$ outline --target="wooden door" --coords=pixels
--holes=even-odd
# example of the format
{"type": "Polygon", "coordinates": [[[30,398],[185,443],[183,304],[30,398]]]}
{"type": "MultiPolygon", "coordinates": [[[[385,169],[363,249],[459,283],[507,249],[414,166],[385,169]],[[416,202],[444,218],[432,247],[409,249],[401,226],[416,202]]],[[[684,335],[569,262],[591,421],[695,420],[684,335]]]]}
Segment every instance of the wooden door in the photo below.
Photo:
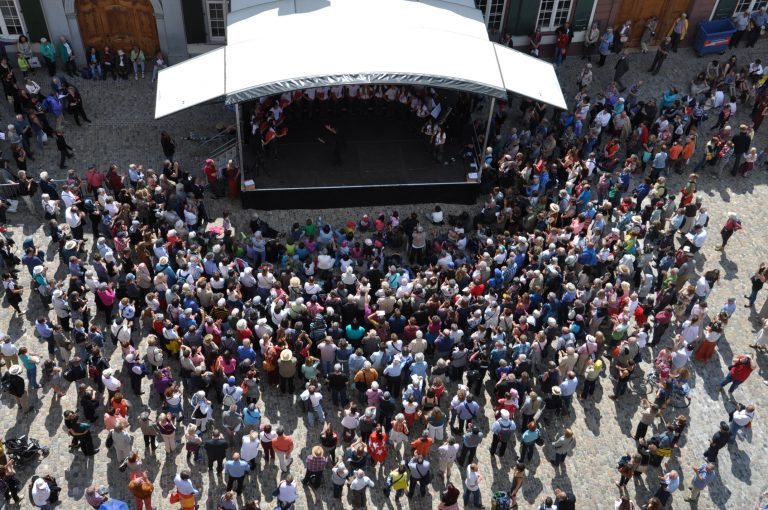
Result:
{"type": "MultiPolygon", "coordinates": [[[[646,20],[655,15],[658,19],[655,44],[660,41],[670,29],[680,13],[687,11],[691,0],[623,0],[614,28],[616,31],[627,20],[632,20],[633,26],[627,46],[639,46],[646,20]]],[[[690,25],[689,32],[693,29],[690,25]]]]}
{"type": "Polygon", "coordinates": [[[154,13],[150,0],[77,0],[76,5],[78,20],[84,45],[87,51],[89,47],[94,46],[100,51],[106,46],[110,46],[114,55],[119,48],[129,53],[132,46],[137,45],[143,50],[148,60],[159,48],[159,41],[154,13]]]}

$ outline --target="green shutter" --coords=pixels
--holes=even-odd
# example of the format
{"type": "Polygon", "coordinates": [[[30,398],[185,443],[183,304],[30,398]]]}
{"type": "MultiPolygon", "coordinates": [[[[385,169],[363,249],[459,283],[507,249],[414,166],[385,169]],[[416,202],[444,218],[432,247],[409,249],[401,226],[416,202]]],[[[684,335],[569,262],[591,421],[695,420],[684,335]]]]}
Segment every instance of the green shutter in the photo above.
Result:
{"type": "Polygon", "coordinates": [[[19,4],[28,32],[28,36],[31,42],[37,42],[43,37],[50,39],[44,15],[40,2],[40,0],[19,0],[19,4]]]}
{"type": "Polygon", "coordinates": [[[203,0],[183,0],[182,3],[185,30],[187,42],[191,44],[196,43],[207,43],[206,34],[205,21],[203,9],[203,0]]]}
{"type": "Polygon", "coordinates": [[[712,17],[713,20],[724,18],[729,18],[729,19],[733,16],[738,0],[719,0],[718,4],[712,17]]]}
{"type": "Polygon", "coordinates": [[[508,31],[514,35],[530,35],[535,29],[540,0],[510,0],[509,15],[507,25],[508,31]]]}
{"type": "Polygon", "coordinates": [[[577,31],[585,30],[587,29],[594,5],[595,0],[577,0],[577,2],[571,17],[573,30],[577,31]]]}

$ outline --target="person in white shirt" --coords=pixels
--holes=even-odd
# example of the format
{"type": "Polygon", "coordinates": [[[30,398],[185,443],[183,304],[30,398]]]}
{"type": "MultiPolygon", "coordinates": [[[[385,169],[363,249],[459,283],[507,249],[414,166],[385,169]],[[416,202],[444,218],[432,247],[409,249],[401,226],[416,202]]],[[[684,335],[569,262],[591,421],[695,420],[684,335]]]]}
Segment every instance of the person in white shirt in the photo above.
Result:
{"type": "Polygon", "coordinates": [[[736,443],[737,434],[740,429],[749,425],[753,420],[755,412],[755,407],[752,403],[746,406],[738,403],[738,409],[734,412],[730,426],[730,434],[729,443],[736,443]]]}
{"type": "Polygon", "coordinates": [[[66,209],[65,218],[67,223],[70,227],[72,233],[72,237],[76,240],[83,240],[83,221],[85,214],[79,210],[77,206],[73,206],[66,209]]]}
{"type": "Polygon", "coordinates": [[[693,232],[685,235],[687,242],[691,249],[691,252],[694,253],[698,252],[703,246],[707,238],[708,233],[705,228],[701,225],[696,225],[693,232]]]}
{"type": "Polygon", "coordinates": [[[367,505],[366,500],[366,491],[369,487],[373,488],[375,484],[370,478],[366,476],[363,470],[357,470],[354,477],[349,486],[350,500],[353,508],[366,508],[367,505]]]}
{"type": "Polygon", "coordinates": [[[112,398],[116,392],[118,392],[122,386],[122,383],[115,377],[112,368],[108,368],[103,370],[101,378],[104,385],[108,392],[110,398],[112,398]]]}
{"type": "Polygon", "coordinates": [[[444,216],[442,210],[440,206],[435,206],[434,211],[431,213],[429,218],[433,224],[441,225],[442,224],[444,220],[444,216]]]}
{"type": "Polygon", "coordinates": [[[308,403],[309,410],[307,415],[308,423],[310,427],[317,423],[325,423],[325,417],[322,404],[323,395],[318,391],[314,385],[310,385],[300,396],[301,400],[308,403]]]}
{"type": "Polygon", "coordinates": [[[69,185],[64,185],[61,195],[61,199],[67,209],[79,202],[79,198],[71,189],[69,185]]]}
{"type": "Polygon", "coordinates": [[[240,452],[241,459],[247,462],[251,465],[253,471],[256,467],[257,460],[260,454],[260,442],[258,436],[258,431],[252,430],[249,434],[242,437],[242,444],[240,452]]]}
{"type": "Polygon", "coordinates": [[[297,487],[292,475],[288,474],[278,485],[277,490],[278,491],[277,500],[281,503],[290,506],[296,501],[297,495],[297,487]]]}
{"type": "Polygon", "coordinates": [[[455,464],[459,449],[459,446],[454,438],[451,438],[438,448],[439,462],[438,468],[440,473],[444,478],[444,483],[447,483],[450,479],[451,472],[454,464],[455,464]]]}
{"type": "Polygon", "coordinates": [[[466,489],[463,497],[465,509],[469,507],[470,495],[473,499],[473,503],[476,508],[485,508],[482,504],[481,499],[480,482],[483,478],[479,471],[479,466],[475,463],[471,463],[466,470],[465,487],[466,489]]]}

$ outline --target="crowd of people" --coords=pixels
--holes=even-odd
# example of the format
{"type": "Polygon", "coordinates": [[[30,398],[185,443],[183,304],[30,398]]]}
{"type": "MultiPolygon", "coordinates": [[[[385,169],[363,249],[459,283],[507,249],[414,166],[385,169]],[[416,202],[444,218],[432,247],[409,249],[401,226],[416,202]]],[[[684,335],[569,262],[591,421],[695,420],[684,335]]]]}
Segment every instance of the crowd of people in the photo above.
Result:
{"type": "MultiPolygon", "coordinates": [[[[35,394],[50,389],[51,399],[68,399],[62,417],[73,448],[87,457],[110,455],[139,510],[159,501],[148,465],[160,446],[167,464],[184,450],[186,467],[177,471],[169,501],[187,510],[206,505],[227,510],[264,508],[260,501],[241,498],[251,484],[280,509],[293,509],[300,495],[331,487],[333,498],[364,509],[373,490],[395,499],[434,497],[438,509],[467,507],[523,508],[527,475],[545,460],[561,471],[570,454],[581,455],[573,424],[577,397],[587,406],[608,385],[621,413],[630,412],[628,396],[644,370],[653,382],[633,434],[637,450],[616,452],[617,496],[605,495],[620,510],[635,508],[628,481],[644,476],[653,492],[636,506],[654,510],[666,507],[687,476],[671,467],[689,423],[685,415],[675,416],[676,403],[705,398],[691,391],[695,365],[711,363],[738,307],[735,296],[722,303],[706,302],[722,276],[714,266],[698,275],[695,262],[708,238],[709,217],[696,172],[723,163],[745,176],[765,169],[765,153],[751,147],[759,122],[738,126],[732,136],[729,121],[739,99],[726,100],[741,73],[734,56],[723,65],[715,62],[693,80],[690,93],[665,90],[661,105],[643,95],[640,81],[623,98],[616,83],[594,94],[591,66],[584,67],[574,109],[553,117],[546,105],[522,99],[516,127],[504,133],[511,103],[500,108],[482,167],[487,192],[478,211],[445,217],[439,206],[426,217],[382,211],[334,225],[310,217],[279,233],[256,213],[241,228],[228,214],[213,222],[204,207],[208,183],[175,161],[171,136],[162,143],[167,160],[157,172],[136,164],[103,172],[92,165],[82,177],[72,169],[63,185],[44,173],[35,179],[19,164],[18,180],[28,212],[45,217],[45,232],[58,261],[46,260],[47,246],[0,237],[4,290],[15,314],[23,318],[25,301],[44,311],[32,317],[35,335],[46,351],[35,354],[34,343],[1,335],[2,386],[24,414],[34,412],[35,394]],[[478,466],[477,448],[488,448],[494,461],[510,469],[511,486],[483,494],[481,484],[491,471],[478,466]],[[695,150],[706,112],[718,114],[717,133],[702,151],[695,150]],[[201,470],[226,474],[220,498],[200,484],[201,470]],[[307,437],[293,436],[289,408],[306,418],[307,437]],[[269,464],[280,468],[279,482],[273,486],[258,475],[269,464]],[[680,190],[667,186],[669,170],[689,177],[680,190]]],[[[692,468],[687,499],[696,500],[716,476],[718,452],[750,428],[757,406],[736,401],[734,394],[758,366],[753,352],[735,354],[719,386],[732,409],[705,446],[705,462],[692,468]]],[[[15,86],[21,124],[9,126],[8,143],[28,155],[36,124],[45,133],[45,113],[35,111],[41,92],[15,86]]],[[[36,507],[49,508],[60,496],[55,471],[36,476],[28,493],[36,507]]],[[[0,451],[0,486],[8,500],[20,501],[22,488],[11,458],[0,451]]],[[[745,102],[764,112],[768,104],[765,74],[749,72],[745,102]]],[[[576,508],[576,496],[566,487],[556,487],[536,508],[564,510],[576,508]]],[[[407,105],[431,116],[430,105],[393,87],[371,87],[407,105]]],[[[761,263],[748,283],[746,307],[754,307],[768,271],[761,263]]],[[[720,251],[744,225],[735,212],[721,228],[720,251]]],[[[95,509],[110,497],[107,487],[90,486],[83,497],[95,509]]],[[[278,123],[287,105],[278,100],[253,125],[278,123]]],[[[768,345],[765,322],[752,347],[768,345]]],[[[351,97],[348,92],[328,91],[330,101],[351,97]]],[[[306,91],[285,101],[308,100],[306,91]]]]}

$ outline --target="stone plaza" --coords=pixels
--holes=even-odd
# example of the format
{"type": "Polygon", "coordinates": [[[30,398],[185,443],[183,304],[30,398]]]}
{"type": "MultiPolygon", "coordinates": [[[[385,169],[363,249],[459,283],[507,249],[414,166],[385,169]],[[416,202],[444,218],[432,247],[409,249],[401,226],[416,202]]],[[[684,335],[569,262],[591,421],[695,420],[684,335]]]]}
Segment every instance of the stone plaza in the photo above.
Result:
{"type": "MultiPolygon", "coordinates": [[[[760,317],[766,317],[768,302],[763,291],[755,308],[744,308],[744,294],[750,291],[749,277],[768,256],[766,249],[768,174],[763,166],[746,178],[702,172],[697,185],[710,214],[709,239],[696,260],[698,273],[718,267],[723,275],[708,300],[710,310],[715,311],[733,295],[739,305],[711,362],[704,364],[693,362],[692,402],[689,408],[666,411],[667,422],[678,412],[688,416],[690,424],[666,469],[678,469],[686,489],[719,422],[727,419],[730,404],[717,387],[734,355],[750,352],[760,317]],[[739,213],[745,228],[735,234],[724,253],[714,250],[729,210],[739,213]]],[[[200,177],[207,148],[193,138],[200,134],[211,136],[217,123],[234,124],[234,114],[222,105],[206,105],[154,121],[154,88],[147,73],[147,79],[90,82],[74,78],[92,123],[78,128],[68,115],[65,126],[67,141],[75,150],[75,158],[68,163],[82,176],[90,163],[105,171],[111,162],[125,169],[129,163],[141,163],[147,168],[159,168],[164,160],[159,140],[161,131],[166,130],[175,138],[181,167],[200,177]]],[[[574,411],[543,430],[548,443],[564,424],[574,431],[577,445],[574,453],[557,472],[546,460],[552,456],[548,445],[538,451],[524,481],[520,509],[535,508],[558,487],[575,493],[578,509],[612,509],[616,497],[617,459],[636,448],[631,435],[637,423],[639,396],[633,394],[615,403],[607,398],[613,383],[604,376],[593,401],[574,402],[574,411]]],[[[76,391],[71,385],[64,399],[51,399],[50,387],[31,393],[35,411],[27,416],[18,411],[8,396],[3,396],[0,420],[6,438],[27,434],[51,448],[47,457],[18,471],[26,488],[32,474],[52,473],[63,488],[60,509],[85,509],[84,490],[91,485],[107,485],[113,497],[133,503],[127,489],[127,473],[120,472],[113,452],[104,447],[106,432],[97,424],[101,452],[89,458],[69,449],[62,411],[77,408],[76,391]]],[[[759,354],[759,368],[735,394],[737,402],[757,405],[756,423],[720,455],[716,478],[695,505],[683,501],[684,491],[676,492],[670,507],[730,510],[754,508],[761,493],[768,488],[768,445],[764,419],[768,388],[762,381],[768,378],[768,356],[759,354]]],[[[709,59],[696,57],[692,49],[685,48],[669,56],[658,76],[646,73],[654,54],[630,54],[630,70],[623,80],[628,84],[643,79],[639,98],[660,97],[670,85],[687,92],[691,78],[704,69],[709,59]]],[[[265,420],[282,425],[297,441],[291,472],[298,481],[304,474],[303,462],[312,446],[318,443],[319,427],[308,428],[297,403],[265,387],[260,405],[265,420]]],[[[148,389],[143,402],[134,401],[129,415],[136,446],[155,485],[154,508],[173,508],[168,499],[176,473],[187,465],[182,448],[169,458],[160,447],[156,456],[145,456],[136,418],[142,410],[157,410],[160,402],[148,389]]],[[[45,346],[34,334],[34,320],[43,312],[55,320],[54,311],[44,312],[36,295],[30,298],[28,273],[22,266],[19,280],[25,287],[26,317],[17,317],[5,301],[0,309],[0,329],[36,354],[45,355],[45,346]]],[[[295,222],[320,215],[333,226],[393,208],[378,207],[308,211],[294,210],[259,212],[276,229],[286,231],[295,222]]],[[[489,507],[492,491],[509,490],[516,453],[508,451],[503,460],[489,454],[490,439],[486,439],[477,451],[484,479],[481,484],[484,504],[489,507]]],[[[410,507],[416,509],[435,509],[442,482],[434,481],[428,498],[403,499],[399,505],[384,497],[381,488],[394,462],[390,456],[388,468],[366,471],[377,485],[369,495],[370,508],[410,507]]],[[[17,213],[9,213],[9,227],[18,246],[27,235],[45,249],[49,245],[41,214],[30,215],[21,201],[17,213]]],[[[245,501],[255,498],[274,508],[273,490],[280,479],[279,467],[272,463],[246,479],[245,501]]],[[[203,484],[201,508],[216,509],[225,484],[224,476],[197,466],[191,468],[196,485],[203,484]]],[[[301,485],[297,508],[335,508],[329,476],[318,491],[301,485]]],[[[220,222],[222,210],[230,210],[236,230],[247,231],[251,211],[242,211],[237,200],[206,200],[210,214],[220,222]]],[[[47,170],[54,178],[64,178],[66,171],[58,169],[58,154],[52,141],[28,167],[33,176],[47,170]]],[[[567,58],[559,74],[569,106],[576,92],[575,79],[584,62],[577,56],[567,58]]],[[[639,507],[657,489],[655,470],[629,484],[630,493],[639,507]]],[[[604,89],[611,79],[616,56],[612,54],[604,68],[595,67],[594,92],[604,89]]],[[[766,41],[761,39],[756,48],[734,50],[741,65],[765,55],[766,41]]],[[[415,210],[421,215],[431,210],[434,203],[395,207],[403,218],[415,210]]],[[[702,125],[695,161],[699,158],[714,118],[702,125]]],[[[485,418],[478,421],[485,433],[494,419],[490,404],[485,406],[485,418]]],[[[747,119],[751,105],[743,105],[729,124],[734,125],[747,119]]],[[[755,136],[754,144],[761,152],[768,144],[765,128],[755,136]]],[[[340,410],[325,403],[329,419],[338,426],[340,410]]],[[[477,208],[442,204],[447,215],[477,208]]],[[[683,176],[669,176],[671,194],[683,184],[683,176]]],[[[59,266],[55,248],[46,251],[51,270],[59,266]]],[[[33,77],[49,91],[48,76],[40,70],[33,77]]],[[[120,349],[110,350],[111,365],[120,368],[120,349]]],[[[452,480],[461,490],[459,471],[455,469],[452,480]]],[[[650,353],[646,353],[642,369],[649,370],[650,353]]],[[[12,116],[6,103],[4,118],[12,116]]],[[[65,265],[56,274],[64,276],[65,265]]]]}

